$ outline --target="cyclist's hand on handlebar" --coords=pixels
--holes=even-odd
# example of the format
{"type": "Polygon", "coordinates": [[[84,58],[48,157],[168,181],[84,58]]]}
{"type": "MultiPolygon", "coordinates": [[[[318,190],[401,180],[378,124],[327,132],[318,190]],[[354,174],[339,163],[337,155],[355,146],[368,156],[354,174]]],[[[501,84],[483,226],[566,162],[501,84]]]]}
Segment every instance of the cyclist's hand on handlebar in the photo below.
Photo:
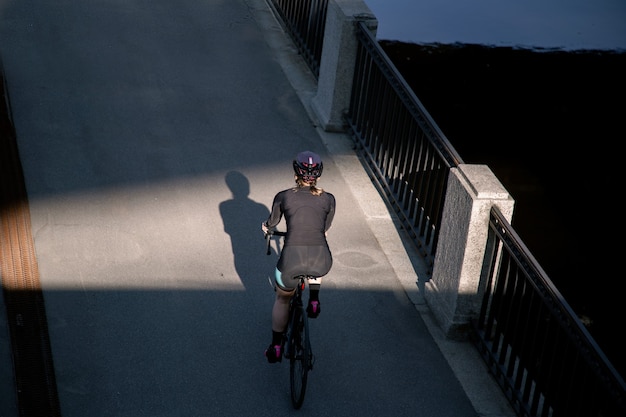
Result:
{"type": "Polygon", "coordinates": [[[276,228],[269,228],[265,222],[263,222],[261,226],[261,228],[265,235],[270,234],[272,234],[275,229],[276,228]]]}

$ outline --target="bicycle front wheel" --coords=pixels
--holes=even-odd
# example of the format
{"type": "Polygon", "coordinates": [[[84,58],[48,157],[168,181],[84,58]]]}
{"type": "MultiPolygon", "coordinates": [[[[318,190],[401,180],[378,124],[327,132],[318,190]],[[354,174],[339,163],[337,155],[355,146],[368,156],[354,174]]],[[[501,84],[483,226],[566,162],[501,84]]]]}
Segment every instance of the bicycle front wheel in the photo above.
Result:
{"type": "Polygon", "coordinates": [[[312,354],[309,336],[308,321],[304,310],[300,309],[295,322],[294,330],[292,334],[292,347],[290,359],[290,382],[292,403],[295,409],[299,409],[303,403],[307,384],[308,372],[312,367],[312,354]]]}

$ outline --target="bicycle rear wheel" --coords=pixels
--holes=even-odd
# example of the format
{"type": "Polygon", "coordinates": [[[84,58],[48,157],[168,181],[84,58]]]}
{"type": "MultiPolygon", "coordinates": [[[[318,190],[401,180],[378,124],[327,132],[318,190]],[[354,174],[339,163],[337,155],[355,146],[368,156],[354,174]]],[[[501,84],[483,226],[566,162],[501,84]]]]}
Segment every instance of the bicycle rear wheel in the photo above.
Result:
{"type": "Polygon", "coordinates": [[[300,308],[297,315],[291,342],[290,373],[291,398],[294,409],[299,409],[302,405],[304,400],[308,376],[308,372],[312,367],[312,354],[309,336],[308,322],[304,311],[300,308]]]}

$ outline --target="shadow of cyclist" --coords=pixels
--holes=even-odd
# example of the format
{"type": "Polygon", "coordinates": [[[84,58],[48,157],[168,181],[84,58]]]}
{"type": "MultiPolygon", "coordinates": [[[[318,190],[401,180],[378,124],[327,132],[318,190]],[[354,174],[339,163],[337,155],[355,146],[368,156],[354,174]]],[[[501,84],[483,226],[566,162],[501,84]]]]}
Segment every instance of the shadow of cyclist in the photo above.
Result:
{"type": "Polygon", "coordinates": [[[260,285],[268,285],[267,275],[272,271],[276,261],[275,257],[265,256],[265,242],[261,228],[261,222],[269,216],[269,209],[264,205],[249,198],[250,186],[248,179],[241,173],[237,171],[229,171],[225,176],[225,181],[231,192],[233,198],[220,203],[219,208],[224,226],[224,230],[230,237],[232,250],[236,271],[246,288],[256,288],[260,285]]]}

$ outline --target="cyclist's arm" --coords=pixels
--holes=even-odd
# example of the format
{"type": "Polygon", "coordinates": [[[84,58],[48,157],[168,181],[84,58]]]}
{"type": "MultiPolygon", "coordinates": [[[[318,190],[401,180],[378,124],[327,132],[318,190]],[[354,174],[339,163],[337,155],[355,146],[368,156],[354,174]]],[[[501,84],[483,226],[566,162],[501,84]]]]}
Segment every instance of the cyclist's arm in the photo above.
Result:
{"type": "Polygon", "coordinates": [[[267,220],[262,223],[262,229],[266,234],[268,230],[273,230],[279,224],[281,220],[283,215],[282,204],[282,193],[278,193],[274,198],[270,214],[267,220]]]}
{"type": "Polygon", "coordinates": [[[331,228],[335,213],[335,206],[336,204],[334,196],[332,194],[328,193],[329,199],[330,201],[329,210],[326,217],[325,226],[325,233],[326,237],[329,230],[331,228]]]}

